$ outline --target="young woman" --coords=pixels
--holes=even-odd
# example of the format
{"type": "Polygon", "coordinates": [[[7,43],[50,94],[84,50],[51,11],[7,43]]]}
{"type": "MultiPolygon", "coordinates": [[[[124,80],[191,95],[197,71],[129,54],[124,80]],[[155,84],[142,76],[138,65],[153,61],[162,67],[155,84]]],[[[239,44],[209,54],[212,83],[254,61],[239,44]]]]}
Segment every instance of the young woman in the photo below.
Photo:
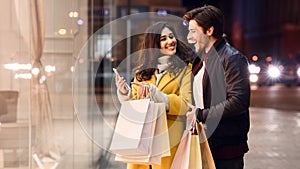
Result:
{"type": "Polygon", "coordinates": [[[171,156],[163,157],[160,166],[155,165],[129,164],[127,165],[127,169],[169,169],[171,165],[183,132],[185,128],[185,124],[186,120],[185,115],[189,108],[186,104],[185,101],[191,102],[191,64],[189,64],[192,60],[194,55],[191,49],[182,42],[176,39],[175,31],[167,22],[158,22],[148,28],[144,36],[143,42],[141,46],[138,64],[133,70],[135,77],[132,83],[132,89],[129,89],[123,77],[116,75],[116,83],[118,90],[118,95],[120,100],[139,99],[144,98],[146,93],[150,94],[150,98],[155,102],[161,103],[165,103],[167,114],[167,119],[171,149],[171,156]]]}

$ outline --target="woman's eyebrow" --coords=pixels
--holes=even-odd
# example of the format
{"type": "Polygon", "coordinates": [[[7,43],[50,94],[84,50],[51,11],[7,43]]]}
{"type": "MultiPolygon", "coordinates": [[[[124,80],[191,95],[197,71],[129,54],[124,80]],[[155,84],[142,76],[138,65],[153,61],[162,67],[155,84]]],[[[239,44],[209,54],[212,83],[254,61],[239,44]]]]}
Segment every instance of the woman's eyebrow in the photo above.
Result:
{"type": "Polygon", "coordinates": [[[168,33],[170,34],[162,35],[161,34],[160,38],[172,35],[173,36],[175,34],[172,33],[168,33]]]}
{"type": "Polygon", "coordinates": [[[168,35],[161,35],[160,38],[164,38],[168,35]]]}

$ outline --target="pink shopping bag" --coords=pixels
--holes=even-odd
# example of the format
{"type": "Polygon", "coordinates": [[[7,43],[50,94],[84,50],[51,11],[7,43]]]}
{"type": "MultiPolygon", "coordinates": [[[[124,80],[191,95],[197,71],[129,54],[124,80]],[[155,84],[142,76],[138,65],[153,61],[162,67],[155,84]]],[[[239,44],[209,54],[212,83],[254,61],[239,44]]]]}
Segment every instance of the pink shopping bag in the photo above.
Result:
{"type": "Polygon", "coordinates": [[[205,133],[203,127],[202,123],[197,123],[194,129],[197,132],[195,132],[191,129],[185,131],[183,135],[180,143],[176,153],[172,164],[171,169],[215,169],[215,165],[205,133]]]}

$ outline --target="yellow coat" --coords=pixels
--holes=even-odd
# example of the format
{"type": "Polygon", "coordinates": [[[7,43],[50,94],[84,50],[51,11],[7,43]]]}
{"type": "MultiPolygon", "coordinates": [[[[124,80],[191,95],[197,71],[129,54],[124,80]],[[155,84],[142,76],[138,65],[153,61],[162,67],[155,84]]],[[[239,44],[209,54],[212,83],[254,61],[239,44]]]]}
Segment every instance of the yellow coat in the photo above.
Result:
{"type": "MultiPolygon", "coordinates": [[[[177,149],[185,127],[186,121],[185,115],[189,109],[189,108],[184,101],[184,99],[190,102],[192,98],[191,81],[191,64],[190,64],[182,70],[177,77],[175,77],[169,73],[164,74],[157,86],[163,93],[167,94],[169,101],[169,110],[167,113],[167,118],[169,134],[170,139],[171,151],[171,156],[165,157],[162,158],[161,166],[152,165],[152,169],[169,169],[170,167],[177,149]]],[[[149,165],[128,164],[126,169],[149,169],[149,165]]],[[[157,76],[153,75],[150,80],[143,81],[149,83],[156,85],[156,77],[157,76]]],[[[133,85],[132,88],[133,96],[137,99],[137,87],[133,85]]]]}

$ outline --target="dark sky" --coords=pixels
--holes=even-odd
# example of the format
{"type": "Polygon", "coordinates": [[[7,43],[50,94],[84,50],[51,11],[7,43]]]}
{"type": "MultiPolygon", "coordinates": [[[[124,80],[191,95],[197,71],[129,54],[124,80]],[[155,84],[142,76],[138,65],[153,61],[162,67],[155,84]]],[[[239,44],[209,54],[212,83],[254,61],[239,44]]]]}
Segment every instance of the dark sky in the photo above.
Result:
{"type": "Polygon", "coordinates": [[[218,7],[219,6],[218,4],[220,0],[182,0],[183,4],[183,6],[185,6],[188,10],[198,7],[202,6],[206,4],[208,4],[213,5],[218,7]]]}

